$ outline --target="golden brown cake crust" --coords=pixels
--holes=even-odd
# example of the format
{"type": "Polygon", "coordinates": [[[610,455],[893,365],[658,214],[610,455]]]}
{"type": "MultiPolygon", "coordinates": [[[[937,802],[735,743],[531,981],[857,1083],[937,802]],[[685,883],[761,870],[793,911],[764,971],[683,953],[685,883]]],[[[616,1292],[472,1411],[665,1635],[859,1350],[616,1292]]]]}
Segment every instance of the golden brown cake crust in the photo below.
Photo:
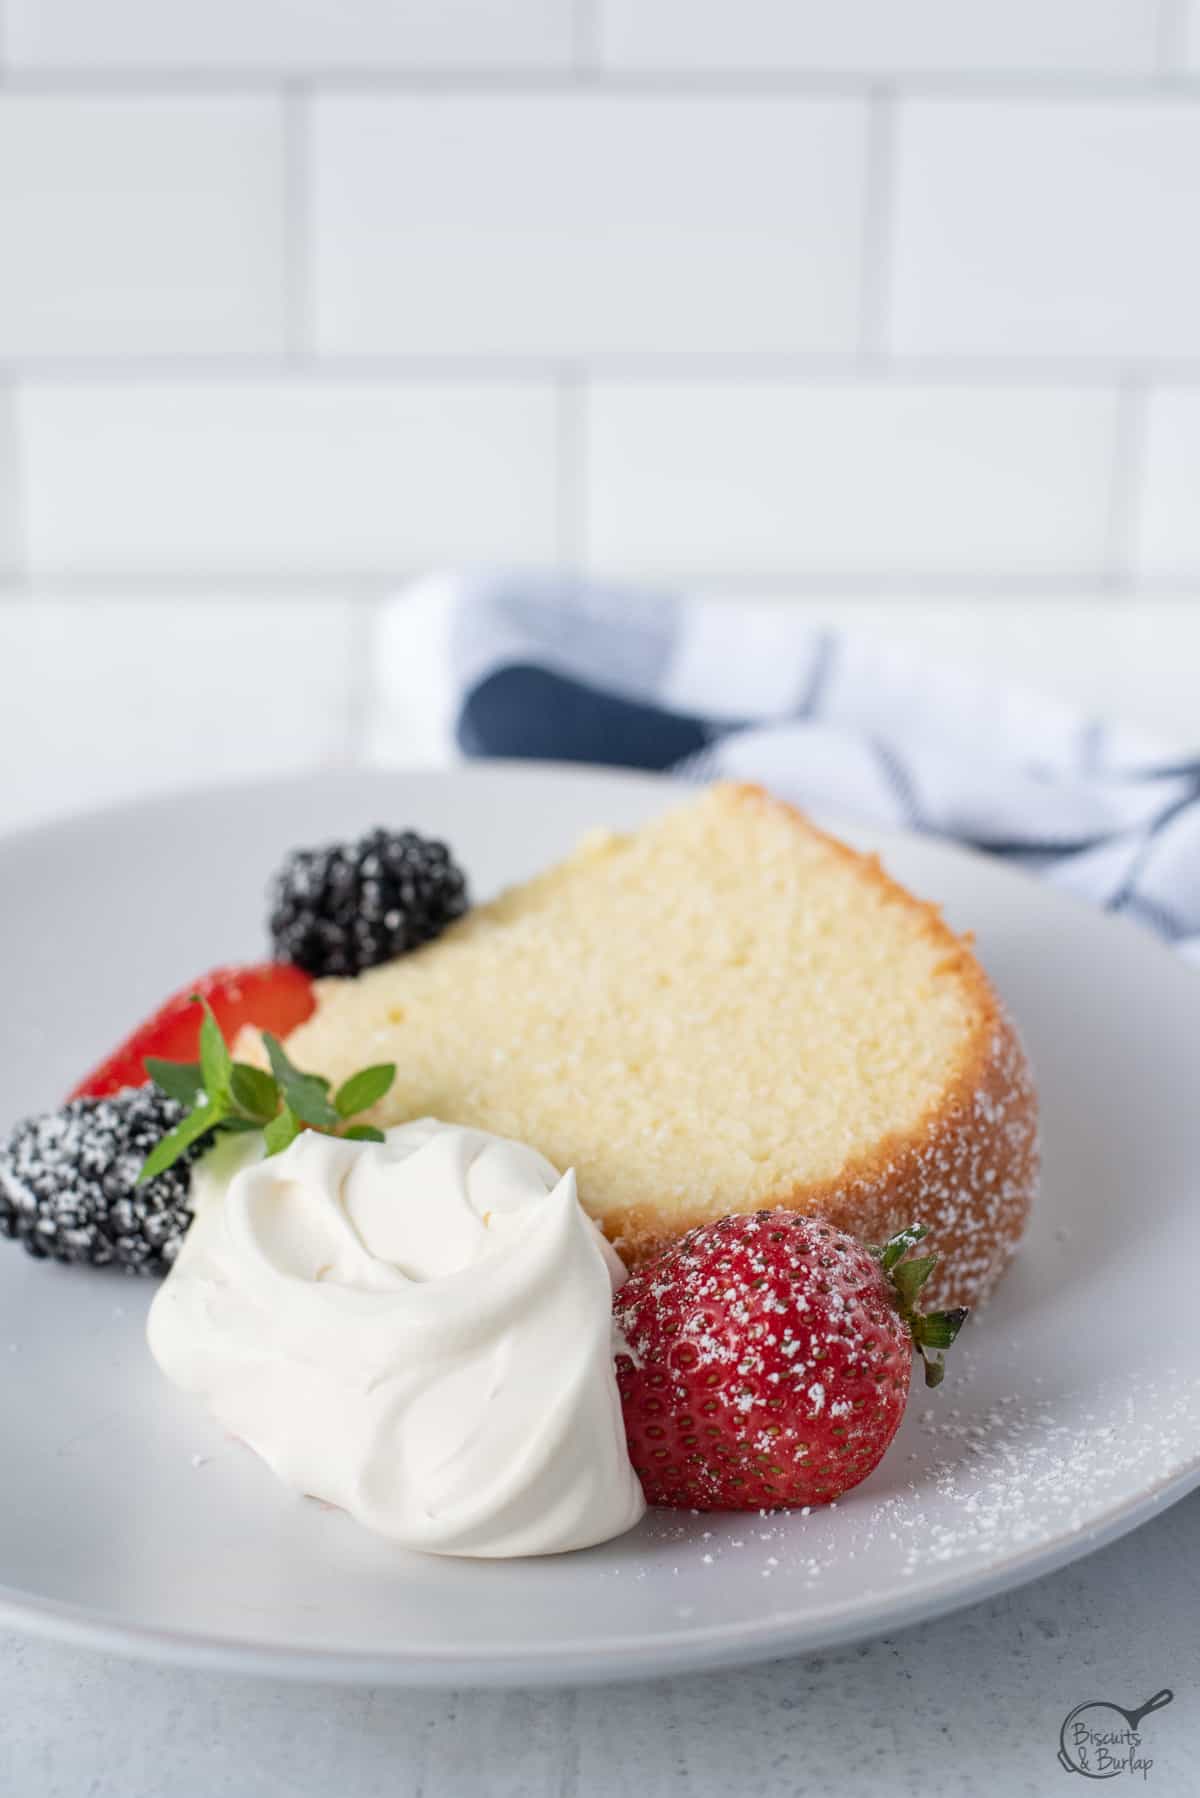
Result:
{"type": "MultiPolygon", "coordinates": [[[[912,1133],[885,1138],[868,1154],[849,1163],[835,1179],[793,1187],[772,1195],[767,1204],[824,1215],[834,1225],[867,1242],[880,1242],[909,1223],[921,1220],[929,1230],[928,1250],[937,1252],[941,1261],[923,1295],[924,1306],[975,1305],[990,1290],[1018,1247],[1037,1188],[1040,1167],[1037,1099],[1028,1060],[1015,1030],[969,944],[950,929],[937,906],[917,899],[887,876],[876,856],[865,857],[826,833],[818,833],[866,877],[886,888],[890,900],[905,904],[921,915],[923,928],[945,948],[946,968],[970,989],[980,1019],[965,1047],[958,1075],[912,1133]]],[[[679,1222],[666,1232],[653,1205],[606,1212],[604,1229],[629,1264],[641,1263],[679,1235],[679,1222]]],[[[791,811],[810,830],[816,828],[802,814],[755,786],[739,787],[741,802],[791,811]]]]}

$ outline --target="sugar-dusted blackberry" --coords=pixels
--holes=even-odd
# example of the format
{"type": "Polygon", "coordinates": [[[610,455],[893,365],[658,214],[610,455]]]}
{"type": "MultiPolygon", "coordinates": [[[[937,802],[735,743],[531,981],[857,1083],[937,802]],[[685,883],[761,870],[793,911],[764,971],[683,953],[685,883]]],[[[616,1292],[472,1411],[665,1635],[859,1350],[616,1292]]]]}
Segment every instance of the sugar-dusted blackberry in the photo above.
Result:
{"type": "Polygon", "coordinates": [[[270,889],[270,931],[275,955],[315,976],[354,976],[430,941],[468,908],[467,879],[444,844],[409,831],[393,832],[378,829],[354,842],[294,851],[275,876],[270,889]]]}
{"type": "Polygon", "coordinates": [[[21,1242],[33,1257],[94,1266],[114,1265],[135,1273],[162,1275],[175,1258],[191,1218],[190,1165],[209,1143],[205,1138],[167,1171],[138,1187],[137,1178],[148,1153],[184,1118],[185,1108],[152,1086],[125,1089],[108,1097],[75,1099],[59,1110],[19,1122],[0,1144],[0,1234],[21,1242]]]}

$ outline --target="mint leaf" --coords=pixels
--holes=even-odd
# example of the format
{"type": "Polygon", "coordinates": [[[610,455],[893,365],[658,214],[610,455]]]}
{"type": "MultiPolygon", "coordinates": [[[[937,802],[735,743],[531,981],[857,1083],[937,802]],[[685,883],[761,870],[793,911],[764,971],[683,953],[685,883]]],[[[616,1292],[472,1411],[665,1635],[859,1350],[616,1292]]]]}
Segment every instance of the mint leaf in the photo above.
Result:
{"type": "Polygon", "coordinates": [[[299,1076],[300,1072],[291,1062],[279,1038],[265,1029],[262,1033],[262,1040],[267,1050],[273,1073],[280,1086],[285,1088],[289,1081],[299,1076]]]}
{"type": "Polygon", "coordinates": [[[268,1158],[287,1148],[302,1131],[302,1123],[286,1102],[282,1110],[265,1128],[264,1137],[268,1158]]]}
{"type": "Polygon", "coordinates": [[[275,1078],[283,1094],[287,1106],[304,1122],[318,1129],[335,1129],[342,1119],[328,1099],[328,1082],[321,1077],[307,1074],[293,1066],[278,1039],[268,1032],[263,1032],[263,1038],[275,1078]]]}
{"type": "Polygon", "coordinates": [[[200,1060],[204,1089],[211,1104],[228,1100],[233,1064],[221,1030],[206,1000],[196,999],[203,1005],[204,1016],[200,1032],[200,1060]]]}
{"type": "Polygon", "coordinates": [[[230,1087],[233,1100],[250,1117],[266,1121],[274,1117],[279,1109],[280,1094],[277,1083],[267,1072],[251,1065],[238,1062],[232,1065],[230,1087]]]}
{"type": "Polygon", "coordinates": [[[153,1057],[146,1057],[144,1063],[147,1074],[156,1086],[170,1097],[190,1109],[203,1094],[203,1078],[199,1062],[184,1063],[168,1061],[153,1057]]]}
{"type": "Polygon", "coordinates": [[[385,1095],[394,1082],[396,1071],[395,1064],[378,1064],[364,1069],[353,1075],[338,1089],[333,1102],[341,1118],[350,1117],[369,1108],[385,1095]]]}
{"type": "Polygon", "coordinates": [[[301,1074],[288,1082],[284,1089],[285,1102],[304,1123],[321,1130],[334,1130],[342,1120],[331,1104],[324,1088],[301,1074]]]}
{"type": "Polygon", "coordinates": [[[210,1103],[194,1111],[156,1145],[147,1158],[139,1174],[137,1184],[143,1184],[171,1166],[197,1141],[220,1124],[224,1115],[221,1107],[210,1103]]]}
{"type": "Polygon", "coordinates": [[[278,1037],[262,1032],[273,1073],[233,1060],[209,1003],[195,995],[195,1002],[203,1006],[199,1062],[183,1063],[148,1057],[146,1071],[158,1087],[190,1111],[180,1124],[159,1142],[147,1158],[138,1177],[140,1184],[165,1171],[206,1135],[220,1131],[242,1134],[262,1129],[267,1155],[278,1154],[307,1127],[359,1141],[384,1142],[383,1132],[364,1123],[342,1131],[343,1121],[377,1102],[392,1087],[396,1071],[394,1064],[373,1065],[349,1077],[332,1098],[330,1080],[294,1067],[278,1037]]]}

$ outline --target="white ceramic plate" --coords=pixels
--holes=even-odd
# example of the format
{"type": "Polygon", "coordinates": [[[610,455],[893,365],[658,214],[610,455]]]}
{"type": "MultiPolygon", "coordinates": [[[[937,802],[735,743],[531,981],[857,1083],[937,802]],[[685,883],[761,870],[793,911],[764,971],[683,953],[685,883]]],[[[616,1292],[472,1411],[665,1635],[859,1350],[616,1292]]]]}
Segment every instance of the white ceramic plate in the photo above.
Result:
{"type": "MultiPolygon", "coordinates": [[[[954,924],[976,929],[983,955],[1022,1027],[1040,1079],[1045,1129],[1045,1193],[1023,1253],[992,1303],[964,1330],[941,1391],[915,1390],[900,1436],[877,1473],[836,1507],[805,1517],[651,1515],[638,1531],[601,1549],[556,1559],[490,1564],[408,1556],[286,1490],[159,1376],[142,1344],[148,1282],[37,1263],[0,1241],[0,1622],[155,1658],[277,1674],[418,1684],[561,1682],[729,1664],[825,1646],[917,1620],[1030,1578],[1124,1532],[1200,1483],[1200,1338],[1194,1272],[1200,1261],[1200,979],[1151,938],[988,861],[927,841],[849,829],[919,893],[943,900],[954,924]]],[[[387,822],[445,835],[471,870],[477,895],[538,869],[592,824],[636,825],[675,796],[664,781],[605,772],[495,765],[448,772],[322,776],[159,801],[73,820],[0,843],[1,1124],[47,1107],[166,994],[211,965],[261,953],[264,879],[286,849],[387,822]]]]}

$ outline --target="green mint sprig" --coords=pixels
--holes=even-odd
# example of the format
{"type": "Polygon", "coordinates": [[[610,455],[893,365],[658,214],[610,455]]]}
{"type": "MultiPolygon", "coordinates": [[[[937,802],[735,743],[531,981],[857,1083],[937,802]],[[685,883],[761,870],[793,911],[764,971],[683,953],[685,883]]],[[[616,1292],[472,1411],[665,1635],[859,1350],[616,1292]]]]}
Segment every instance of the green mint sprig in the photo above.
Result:
{"type": "Polygon", "coordinates": [[[349,1077],[334,1093],[327,1079],[295,1068],[276,1036],[263,1032],[271,1072],[233,1060],[207,1000],[192,996],[204,1009],[197,1062],[183,1063],[147,1057],[144,1065],[155,1086],[188,1109],[188,1115],[156,1145],[141,1168],[139,1185],[168,1169],[207,1133],[262,1131],[268,1157],[284,1150],[305,1128],[358,1141],[384,1141],[382,1133],[370,1125],[348,1122],[387,1094],[395,1078],[395,1064],[372,1065],[349,1077]]]}

